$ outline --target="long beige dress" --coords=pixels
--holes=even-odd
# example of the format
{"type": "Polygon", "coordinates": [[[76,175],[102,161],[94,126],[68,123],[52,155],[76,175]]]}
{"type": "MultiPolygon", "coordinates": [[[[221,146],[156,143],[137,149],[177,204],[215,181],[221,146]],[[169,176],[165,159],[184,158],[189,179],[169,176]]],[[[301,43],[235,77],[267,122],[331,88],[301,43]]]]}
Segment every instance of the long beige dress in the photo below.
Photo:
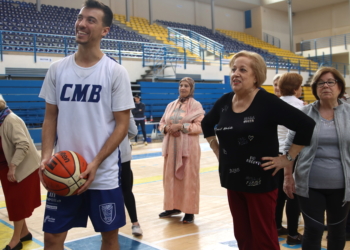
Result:
{"type": "Polygon", "coordinates": [[[201,122],[204,116],[204,111],[200,103],[191,98],[184,103],[176,101],[169,104],[161,120],[159,129],[163,132],[165,125],[182,123],[185,129],[181,132],[179,137],[174,137],[169,134],[165,134],[163,142],[164,168],[163,175],[164,197],[164,210],[169,210],[178,209],[185,213],[192,214],[199,214],[199,199],[200,185],[199,178],[200,158],[201,152],[199,142],[199,136],[202,132],[201,126],[201,122]]]}

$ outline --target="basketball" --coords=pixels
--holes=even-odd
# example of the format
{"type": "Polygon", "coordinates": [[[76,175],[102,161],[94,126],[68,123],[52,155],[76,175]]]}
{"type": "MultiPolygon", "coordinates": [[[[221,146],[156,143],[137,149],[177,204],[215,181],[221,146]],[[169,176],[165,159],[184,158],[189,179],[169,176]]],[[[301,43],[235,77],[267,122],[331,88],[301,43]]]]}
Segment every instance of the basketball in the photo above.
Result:
{"type": "Polygon", "coordinates": [[[46,184],[49,191],[61,196],[71,196],[76,194],[78,190],[86,181],[87,177],[83,179],[79,178],[80,174],[85,171],[87,167],[87,163],[85,159],[79,154],[75,152],[71,151],[61,151],[54,154],[49,161],[45,166],[43,178],[46,184]]]}

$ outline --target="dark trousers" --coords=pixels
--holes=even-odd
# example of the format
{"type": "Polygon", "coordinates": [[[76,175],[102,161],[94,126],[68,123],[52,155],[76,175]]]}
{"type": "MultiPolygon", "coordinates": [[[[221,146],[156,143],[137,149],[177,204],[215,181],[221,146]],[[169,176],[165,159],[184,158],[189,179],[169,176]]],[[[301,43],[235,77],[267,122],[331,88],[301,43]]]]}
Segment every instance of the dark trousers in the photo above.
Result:
{"type": "Polygon", "coordinates": [[[234,224],[234,234],[238,244],[238,248],[241,250],[279,250],[280,248],[278,240],[278,236],[275,224],[275,213],[277,194],[278,190],[276,189],[270,192],[260,193],[251,193],[228,190],[228,200],[234,224]]]}
{"type": "Polygon", "coordinates": [[[283,210],[286,203],[286,210],[287,224],[288,234],[291,236],[296,236],[298,233],[297,228],[298,230],[298,223],[300,212],[299,203],[297,198],[292,199],[288,198],[284,191],[283,192],[284,171],[280,171],[276,174],[279,174],[279,180],[278,195],[276,209],[276,223],[277,229],[281,228],[282,226],[283,210]]]}
{"type": "MultiPolygon", "coordinates": [[[[145,124],[145,120],[135,120],[136,125],[137,127],[141,126],[142,133],[144,138],[144,142],[146,142],[146,133],[145,124]]],[[[138,138],[137,134],[135,137],[135,142],[137,142],[138,138]]]]}
{"type": "Polygon", "coordinates": [[[121,185],[124,198],[125,208],[126,206],[131,222],[133,223],[139,221],[137,220],[136,205],[134,196],[132,192],[133,180],[133,174],[130,165],[130,161],[129,161],[127,162],[122,163],[121,180],[122,185],[121,185]]]}
{"type": "Polygon", "coordinates": [[[317,250],[321,249],[321,242],[324,229],[324,215],[326,210],[327,216],[328,235],[327,250],[343,250],[345,245],[345,230],[349,208],[349,203],[343,203],[344,195],[344,189],[317,189],[309,188],[309,198],[298,196],[301,211],[304,219],[305,227],[302,244],[302,250],[317,250]]]}

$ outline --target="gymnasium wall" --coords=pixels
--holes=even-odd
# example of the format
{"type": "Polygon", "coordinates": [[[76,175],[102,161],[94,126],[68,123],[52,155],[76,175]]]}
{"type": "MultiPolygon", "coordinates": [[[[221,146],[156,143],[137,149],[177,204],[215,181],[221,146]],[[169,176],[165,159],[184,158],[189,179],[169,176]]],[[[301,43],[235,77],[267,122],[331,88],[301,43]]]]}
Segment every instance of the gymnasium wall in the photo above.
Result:
{"type": "MultiPolygon", "coordinates": [[[[33,56],[15,55],[5,54],[3,62],[0,62],[0,75],[5,73],[5,67],[22,68],[48,68],[54,62],[64,57],[63,56],[39,57],[37,63],[34,63],[33,56]],[[44,61],[39,60],[43,59],[44,61]]],[[[230,70],[227,64],[223,65],[222,71],[219,70],[219,65],[211,65],[213,66],[206,65],[204,71],[201,64],[187,64],[187,68],[185,70],[183,64],[178,64],[176,70],[176,74],[201,74],[201,79],[219,79],[224,81],[224,76],[230,74],[230,70]]],[[[142,74],[145,74],[145,70],[150,69],[147,67],[142,67],[142,62],[137,60],[129,60],[123,59],[122,64],[128,71],[131,82],[135,82],[136,80],[140,79],[142,74]]],[[[264,84],[268,85],[272,85],[272,80],[276,73],[276,69],[267,69],[267,78],[264,84]]],[[[307,82],[308,76],[308,72],[300,72],[304,79],[303,84],[307,82]]],[[[165,70],[165,75],[173,75],[174,73],[170,67],[165,70]]],[[[347,82],[350,87],[350,76],[347,76],[347,82]]],[[[280,69],[278,73],[283,73],[287,71],[280,69]]]]}
{"type": "Polygon", "coordinates": [[[306,40],[318,38],[323,37],[332,36],[341,34],[350,33],[350,11],[349,2],[342,2],[344,3],[335,4],[324,7],[314,9],[300,12],[296,13],[293,19],[294,25],[294,42],[297,43],[301,42],[302,40],[306,40]]]}
{"type": "MultiPolygon", "coordinates": [[[[178,22],[203,26],[210,28],[212,28],[211,21],[211,4],[180,0],[175,1],[171,0],[152,0],[153,10],[153,20],[157,19],[178,22]]],[[[244,12],[242,11],[216,6],[215,13],[215,22],[216,28],[239,31],[244,32],[244,12]]],[[[130,16],[135,16],[149,19],[149,0],[129,0],[130,12],[130,16]]],[[[69,7],[72,8],[81,8],[82,4],[85,0],[59,0],[61,1],[53,0],[41,0],[41,4],[69,7]]],[[[126,13],[125,0],[101,0],[102,2],[111,7],[113,13],[125,15],[126,13]]],[[[21,1],[36,3],[36,0],[23,0],[21,1]]]]}
{"type": "Polygon", "coordinates": [[[261,7],[262,9],[261,14],[262,12],[262,32],[271,35],[280,39],[281,43],[281,48],[283,49],[290,50],[289,28],[289,24],[288,13],[284,11],[280,11],[261,7]]]}

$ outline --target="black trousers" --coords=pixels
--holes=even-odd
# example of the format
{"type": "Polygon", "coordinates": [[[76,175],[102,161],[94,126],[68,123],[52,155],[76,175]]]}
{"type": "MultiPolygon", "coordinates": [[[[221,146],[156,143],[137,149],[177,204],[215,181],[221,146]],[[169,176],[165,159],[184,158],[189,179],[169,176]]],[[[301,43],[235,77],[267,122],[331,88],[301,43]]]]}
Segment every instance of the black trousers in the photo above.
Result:
{"type": "MultiPolygon", "coordinates": [[[[145,120],[135,120],[136,125],[137,127],[141,126],[142,133],[144,138],[144,142],[146,142],[146,133],[145,124],[145,120]]],[[[137,134],[135,137],[135,142],[137,142],[138,138],[137,134]]]]}
{"type": "Polygon", "coordinates": [[[130,165],[130,161],[122,163],[121,180],[121,185],[124,198],[124,200],[125,206],[128,212],[131,222],[133,223],[138,221],[137,216],[136,209],[136,205],[134,196],[132,192],[133,180],[133,174],[130,165]]]}
{"type": "Polygon", "coordinates": [[[282,227],[283,210],[286,203],[286,210],[287,224],[288,234],[291,236],[296,236],[298,233],[297,228],[298,230],[298,223],[300,214],[300,210],[299,203],[297,198],[292,199],[288,198],[284,191],[283,190],[284,172],[279,170],[278,175],[279,173],[279,179],[278,194],[276,208],[275,217],[277,230],[278,229],[282,227]]]}
{"type": "Polygon", "coordinates": [[[343,203],[345,189],[317,189],[309,188],[309,198],[298,196],[301,211],[304,219],[305,227],[302,244],[302,250],[317,250],[321,249],[321,242],[324,229],[324,215],[326,210],[327,216],[328,235],[327,250],[343,250],[345,245],[345,230],[349,208],[349,202],[343,203]]]}

